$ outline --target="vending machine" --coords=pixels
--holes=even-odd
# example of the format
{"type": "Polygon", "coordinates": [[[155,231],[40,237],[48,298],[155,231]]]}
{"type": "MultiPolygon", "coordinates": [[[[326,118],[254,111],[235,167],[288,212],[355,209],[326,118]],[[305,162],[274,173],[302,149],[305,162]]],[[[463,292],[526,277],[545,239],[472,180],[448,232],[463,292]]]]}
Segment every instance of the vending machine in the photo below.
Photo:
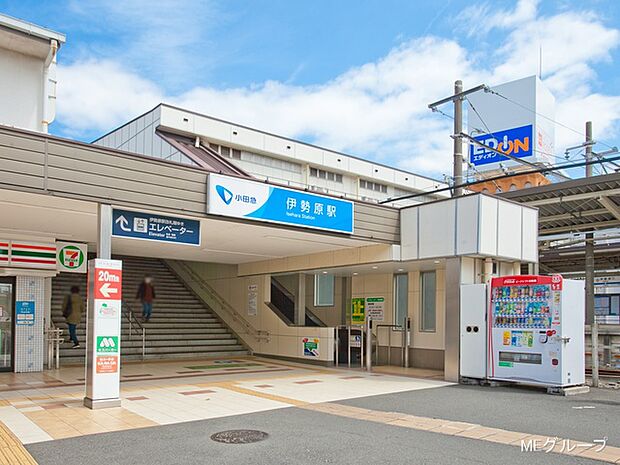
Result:
{"type": "Polygon", "coordinates": [[[491,379],[557,387],[564,387],[585,383],[584,322],[584,281],[564,280],[560,275],[546,276],[518,275],[493,278],[491,282],[490,301],[487,318],[488,338],[487,376],[491,379]]]}

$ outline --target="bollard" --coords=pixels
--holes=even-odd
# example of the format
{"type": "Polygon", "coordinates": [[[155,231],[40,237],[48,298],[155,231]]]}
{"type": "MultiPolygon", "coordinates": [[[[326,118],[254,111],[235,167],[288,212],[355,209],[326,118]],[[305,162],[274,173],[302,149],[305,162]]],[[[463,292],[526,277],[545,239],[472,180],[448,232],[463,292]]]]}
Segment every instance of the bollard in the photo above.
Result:
{"type": "Polygon", "coordinates": [[[598,332],[599,328],[595,317],[595,321],[591,325],[591,354],[592,366],[592,387],[599,387],[599,349],[598,332]]]}
{"type": "Polygon", "coordinates": [[[371,358],[372,350],[372,323],[371,318],[367,315],[365,327],[366,326],[367,341],[366,348],[366,369],[369,374],[372,368],[372,362],[371,358]]]}
{"type": "Polygon", "coordinates": [[[364,330],[363,328],[359,328],[360,332],[360,368],[363,372],[364,368],[364,330]]]}
{"type": "Polygon", "coordinates": [[[410,325],[410,321],[409,317],[405,317],[403,325],[403,342],[404,352],[403,363],[405,368],[409,368],[409,342],[410,338],[409,335],[410,325]]]}
{"type": "Polygon", "coordinates": [[[348,368],[351,368],[351,326],[348,326],[347,329],[348,330],[347,345],[348,368]]]}

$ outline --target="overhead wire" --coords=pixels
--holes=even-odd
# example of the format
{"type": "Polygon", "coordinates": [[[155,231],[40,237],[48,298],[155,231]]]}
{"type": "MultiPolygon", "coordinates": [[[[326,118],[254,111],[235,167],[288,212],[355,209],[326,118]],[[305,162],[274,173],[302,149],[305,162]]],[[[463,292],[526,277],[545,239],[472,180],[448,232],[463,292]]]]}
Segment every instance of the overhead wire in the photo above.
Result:
{"type": "MultiPolygon", "coordinates": [[[[491,87],[487,87],[487,91],[512,103],[545,119],[555,124],[571,131],[585,138],[585,134],[581,131],[575,129],[565,124],[553,119],[529,107],[506,96],[495,90],[491,87]]],[[[604,141],[597,138],[597,142],[598,142],[610,149],[614,149],[617,148],[608,144],[604,141]]]]}
{"type": "Polygon", "coordinates": [[[452,186],[419,193],[415,193],[397,197],[392,197],[379,202],[379,204],[403,200],[444,192],[456,188],[467,188],[467,187],[495,180],[505,179],[506,178],[537,173],[544,173],[566,168],[574,168],[605,163],[609,161],[620,161],[620,155],[603,161],[601,160],[595,159],[588,161],[574,163],[563,166],[543,166],[537,169],[533,169],[528,171],[522,171],[515,173],[506,174],[478,181],[463,183],[457,186],[452,186]]]}

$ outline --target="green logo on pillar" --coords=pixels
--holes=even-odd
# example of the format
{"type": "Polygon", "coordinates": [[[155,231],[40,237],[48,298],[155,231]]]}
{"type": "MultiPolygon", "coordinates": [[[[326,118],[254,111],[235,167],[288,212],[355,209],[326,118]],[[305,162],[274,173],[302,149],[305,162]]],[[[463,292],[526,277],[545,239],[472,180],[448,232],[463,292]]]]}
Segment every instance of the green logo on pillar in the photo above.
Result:
{"type": "Polygon", "coordinates": [[[66,268],[71,269],[77,269],[81,267],[84,262],[85,257],[83,252],[78,247],[74,246],[66,246],[59,250],[58,258],[60,263],[66,268]]]}
{"type": "Polygon", "coordinates": [[[118,336],[97,336],[96,347],[96,353],[115,353],[119,351],[118,342],[118,336]]]}

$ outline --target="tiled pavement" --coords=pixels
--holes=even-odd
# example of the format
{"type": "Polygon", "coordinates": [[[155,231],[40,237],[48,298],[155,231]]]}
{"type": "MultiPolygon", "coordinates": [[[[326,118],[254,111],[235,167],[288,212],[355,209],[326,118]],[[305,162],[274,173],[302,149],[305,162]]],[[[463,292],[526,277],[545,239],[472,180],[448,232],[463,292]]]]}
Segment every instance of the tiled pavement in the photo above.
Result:
{"type": "MultiPolygon", "coordinates": [[[[358,370],[342,370],[279,362],[250,357],[231,360],[218,360],[127,364],[123,366],[121,387],[122,407],[92,411],[82,406],[83,390],[83,367],[67,368],[60,371],[32,374],[0,374],[0,421],[24,444],[84,435],[259,412],[293,406],[361,420],[515,446],[519,446],[522,439],[539,441],[539,447],[550,439],[524,432],[510,431],[476,424],[410,415],[396,412],[384,412],[337,404],[340,400],[447,386],[435,372],[411,370],[394,374],[376,372],[370,375],[358,370]]],[[[551,452],[575,455],[620,464],[620,448],[608,447],[598,453],[596,446],[572,437],[571,450],[566,450],[566,440],[558,440],[557,446],[551,446],[551,452]]],[[[0,443],[0,455],[4,449],[15,454],[20,453],[19,444],[14,453],[0,443]]]]}
{"type": "Polygon", "coordinates": [[[308,402],[321,402],[416,389],[442,386],[448,383],[384,375],[370,377],[349,371],[330,369],[291,363],[284,363],[250,357],[227,360],[211,360],[135,363],[124,363],[121,374],[122,407],[92,411],[82,406],[84,367],[67,367],[57,371],[18,374],[12,373],[0,374],[0,419],[24,444],[97,433],[168,424],[270,410],[308,402]]]}

